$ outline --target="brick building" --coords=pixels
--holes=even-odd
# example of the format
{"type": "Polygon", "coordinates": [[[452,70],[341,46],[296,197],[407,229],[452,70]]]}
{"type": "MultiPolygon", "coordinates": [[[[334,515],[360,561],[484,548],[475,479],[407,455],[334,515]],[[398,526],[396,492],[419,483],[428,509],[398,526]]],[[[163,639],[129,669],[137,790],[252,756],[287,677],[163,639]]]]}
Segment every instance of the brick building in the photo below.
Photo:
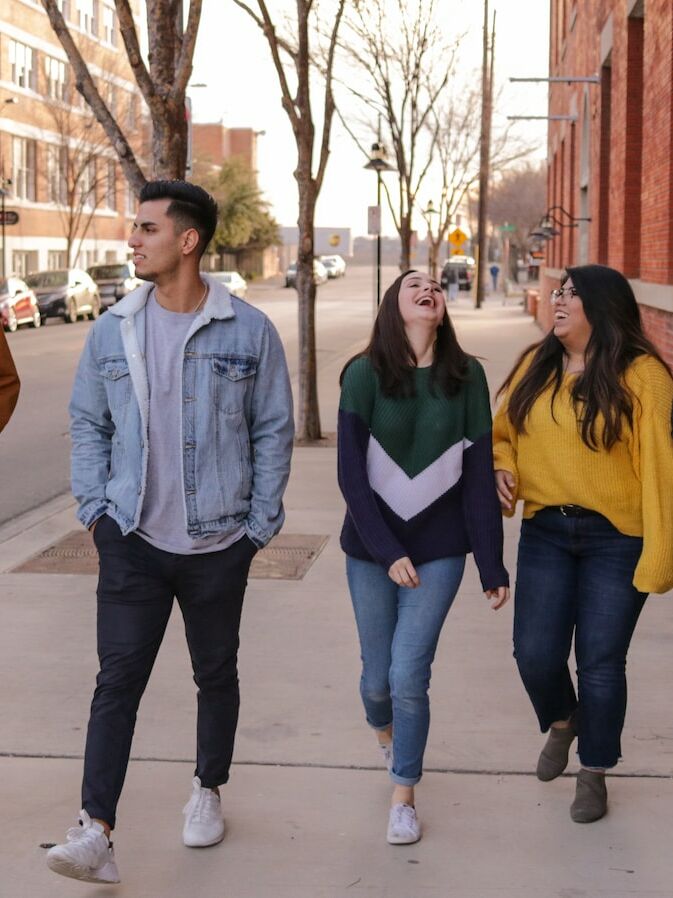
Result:
{"type": "Polygon", "coordinates": [[[596,80],[568,84],[550,83],[549,116],[567,116],[567,120],[550,120],[548,151],[548,204],[557,220],[558,234],[546,244],[546,264],[542,270],[539,318],[544,328],[551,325],[551,309],[545,299],[558,283],[565,265],[596,262],[618,268],[629,278],[639,303],[647,331],[669,362],[673,364],[673,0],[551,0],[550,76],[586,77],[596,80]],[[573,228],[570,216],[591,221],[576,221],[573,228]]]}
{"type": "MultiPolygon", "coordinates": [[[[2,0],[0,7],[0,177],[6,191],[6,207],[19,213],[19,223],[7,226],[2,251],[6,272],[21,274],[41,269],[65,267],[68,263],[86,267],[96,262],[126,259],[129,222],[135,212],[135,197],[128,187],[116,157],[90,111],[75,88],[67,59],[39,0],[2,0]],[[70,260],[67,259],[68,231],[71,236],[70,260]]],[[[60,0],[59,6],[101,92],[141,158],[148,130],[143,103],[129,67],[118,28],[114,0],[60,0]]],[[[139,0],[131,0],[135,16],[139,14],[139,0]]]]}

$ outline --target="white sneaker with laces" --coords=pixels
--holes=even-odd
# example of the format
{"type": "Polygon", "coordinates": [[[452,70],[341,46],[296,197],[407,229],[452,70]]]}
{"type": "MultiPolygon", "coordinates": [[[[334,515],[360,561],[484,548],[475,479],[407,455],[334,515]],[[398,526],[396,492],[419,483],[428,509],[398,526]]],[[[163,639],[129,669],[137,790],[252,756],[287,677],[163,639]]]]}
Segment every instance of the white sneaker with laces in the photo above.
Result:
{"type": "Polygon", "coordinates": [[[189,847],[205,847],[217,844],[223,839],[225,829],[221,811],[221,805],[219,796],[209,788],[202,787],[199,777],[194,777],[192,795],[183,810],[185,821],[183,829],[183,843],[189,847]]]}
{"type": "Polygon", "coordinates": [[[387,840],[389,844],[411,844],[420,840],[421,836],[421,826],[416,814],[415,808],[410,805],[403,803],[399,803],[392,806],[390,810],[387,834],[387,840]]]}
{"type": "Polygon", "coordinates": [[[79,825],[68,830],[65,843],[52,847],[47,854],[47,865],[52,871],[71,878],[94,883],[119,883],[120,879],[114,855],[113,846],[106,836],[101,824],[91,820],[86,811],[81,810],[79,816],[79,825]]]}

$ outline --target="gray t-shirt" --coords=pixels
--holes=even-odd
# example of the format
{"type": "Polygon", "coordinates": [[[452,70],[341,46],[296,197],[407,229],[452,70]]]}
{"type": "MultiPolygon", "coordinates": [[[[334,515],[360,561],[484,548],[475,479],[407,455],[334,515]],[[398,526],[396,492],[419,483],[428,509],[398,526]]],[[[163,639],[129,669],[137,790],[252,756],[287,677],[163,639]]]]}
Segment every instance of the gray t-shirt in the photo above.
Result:
{"type": "Polygon", "coordinates": [[[146,333],[145,358],[149,389],[149,435],[146,491],[137,534],[154,546],[168,552],[180,554],[204,553],[224,549],[242,537],[246,531],[239,525],[230,533],[193,540],[187,533],[184,492],[175,485],[181,483],[182,461],[181,431],[182,409],[182,378],[183,348],[187,334],[198,313],[180,313],[167,310],[158,303],[152,290],[146,305],[146,333]]]}

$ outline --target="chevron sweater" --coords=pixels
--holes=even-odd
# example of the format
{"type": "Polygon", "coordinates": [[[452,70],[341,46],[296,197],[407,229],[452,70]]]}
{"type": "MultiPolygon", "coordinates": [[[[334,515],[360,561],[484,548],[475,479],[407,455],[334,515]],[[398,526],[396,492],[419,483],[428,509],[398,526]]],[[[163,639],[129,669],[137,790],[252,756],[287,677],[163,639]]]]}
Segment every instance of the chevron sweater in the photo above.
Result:
{"type": "Polygon", "coordinates": [[[344,376],[339,413],[338,452],[338,478],[347,506],[340,544],[345,553],[356,558],[376,561],[387,569],[396,560],[407,555],[415,565],[441,558],[474,553],[484,590],[495,588],[509,583],[502,559],[503,531],[493,472],[489,395],[484,371],[476,359],[469,359],[468,378],[456,395],[448,398],[431,380],[431,368],[418,368],[413,371],[416,396],[403,399],[384,397],[376,374],[368,358],[362,356],[351,363],[344,376]]]}

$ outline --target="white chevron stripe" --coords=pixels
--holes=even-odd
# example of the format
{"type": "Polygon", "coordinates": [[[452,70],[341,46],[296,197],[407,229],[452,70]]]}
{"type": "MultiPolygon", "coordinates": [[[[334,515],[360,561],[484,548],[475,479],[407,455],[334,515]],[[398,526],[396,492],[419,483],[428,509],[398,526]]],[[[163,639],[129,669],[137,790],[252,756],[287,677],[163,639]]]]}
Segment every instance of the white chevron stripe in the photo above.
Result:
{"type": "Polygon", "coordinates": [[[372,488],[398,516],[407,521],[429,506],[458,482],[462,473],[462,456],[465,449],[473,444],[466,438],[450,447],[428,467],[412,478],[392,459],[378,441],[370,435],[367,452],[367,468],[369,482],[372,488]]]}

